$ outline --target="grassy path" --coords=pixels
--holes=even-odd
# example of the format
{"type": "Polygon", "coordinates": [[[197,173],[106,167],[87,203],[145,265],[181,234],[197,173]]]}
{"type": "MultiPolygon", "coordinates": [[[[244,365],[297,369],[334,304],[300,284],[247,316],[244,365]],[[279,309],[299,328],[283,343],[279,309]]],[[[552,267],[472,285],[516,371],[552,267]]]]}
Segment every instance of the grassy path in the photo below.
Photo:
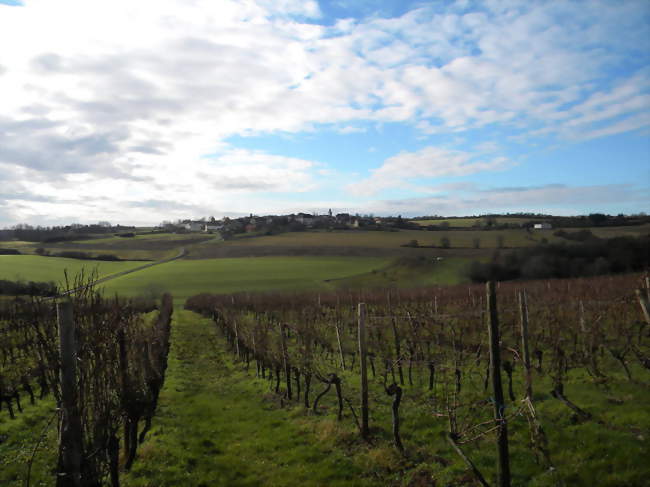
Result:
{"type": "Polygon", "coordinates": [[[304,413],[277,408],[268,403],[260,392],[262,387],[232,363],[217,341],[221,340],[212,322],[193,313],[177,310],[172,330],[172,343],[167,377],[152,430],[148,439],[141,447],[133,471],[123,479],[126,486],[299,486],[377,485],[363,475],[341,449],[329,448],[327,442],[320,441],[314,432],[300,426],[296,416],[304,413]]]}

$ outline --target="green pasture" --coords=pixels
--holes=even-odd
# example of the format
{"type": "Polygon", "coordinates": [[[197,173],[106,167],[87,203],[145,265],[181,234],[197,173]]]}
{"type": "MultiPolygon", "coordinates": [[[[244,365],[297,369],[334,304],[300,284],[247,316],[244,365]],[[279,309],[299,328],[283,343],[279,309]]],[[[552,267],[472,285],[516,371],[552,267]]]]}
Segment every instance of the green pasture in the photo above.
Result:
{"type": "Polygon", "coordinates": [[[65,242],[50,243],[30,242],[6,241],[0,242],[0,248],[14,248],[25,254],[35,254],[36,248],[43,248],[53,254],[64,251],[80,251],[94,255],[107,254],[114,255],[123,260],[159,260],[176,255],[181,247],[189,247],[215,239],[215,235],[197,234],[183,234],[162,233],[158,234],[144,234],[131,237],[103,236],[99,238],[94,238],[65,242]]]}
{"type": "Polygon", "coordinates": [[[48,282],[52,281],[58,283],[63,282],[65,270],[72,279],[82,271],[89,273],[96,269],[99,277],[103,277],[140,266],[142,262],[123,261],[119,262],[83,260],[53,257],[45,257],[33,255],[0,255],[0,279],[16,281],[17,280],[43,282],[48,282]]]}
{"type": "MultiPolygon", "coordinates": [[[[477,240],[480,249],[498,249],[500,238],[504,248],[513,248],[534,246],[544,242],[551,243],[571,242],[563,238],[555,236],[556,229],[542,230],[509,229],[505,230],[469,230],[453,230],[431,231],[421,230],[375,231],[353,230],[291,232],[276,235],[237,239],[220,243],[219,247],[226,249],[233,247],[258,248],[284,248],[288,249],[305,248],[338,248],[342,251],[353,248],[382,249],[400,249],[404,245],[414,241],[420,246],[429,246],[442,247],[442,239],[448,239],[451,249],[474,249],[477,240]]],[[[586,228],[603,239],[619,236],[637,236],[650,233],[650,224],[639,226],[607,227],[592,227],[586,228]]],[[[580,229],[565,229],[565,231],[572,232],[580,229]]]]}
{"type": "Polygon", "coordinates": [[[434,231],[414,230],[401,230],[396,232],[382,231],[369,231],[355,230],[294,232],[275,235],[229,241],[224,242],[223,246],[280,246],[293,247],[298,246],[321,247],[360,247],[385,249],[390,248],[397,248],[416,239],[420,246],[441,246],[441,238],[448,238],[452,248],[474,248],[474,240],[479,238],[480,248],[496,248],[498,243],[498,237],[502,235],[505,247],[521,247],[539,244],[542,237],[551,240],[563,240],[553,236],[553,230],[545,230],[528,233],[524,230],[511,229],[501,231],[461,230],[434,231]]]}
{"type": "MultiPolygon", "coordinates": [[[[487,218],[483,217],[463,217],[459,218],[446,218],[417,220],[412,220],[413,223],[423,226],[436,225],[447,223],[453,227],[462,227],[483,226],[486,224],[487,218]]],[[[499,224],[523,224],[527,222],[535,220],[544,221],[542,218],[536,219],[537,218],[515,217],[497,217],[493,219],[499,224]]]]}
{"type": "Polygon", "coordinates": [[[175,242],[180,240],[187,241],[203,241],[214,237],[203,233],[153,233],[155,234],[146,233],[144,234],[137,234],[133,237],[125,237],[113,236],[95,239],[90,242],[86,240],[79,240],[74,242],[79,242],[110,246],[115,245],[119,247],[125,245],[125,243],[136,242],[140,245],[145,245],[150,242],[170,241],[175,242]]]}
{"type": "Polygon", "coordinates": [[[168,250],[178,248],[182,246],[192,245],[216,238],[212,235],[200,234],[196,233],[190,234],[178,234],[166,233],[164,234],[153,234],[137,235],[134,237],[118,237],[114,236],[98,239],[70,242],[63,242],[49,245],[53,248],[60,248],[80,250],[88,250],[101,249],[109,251],[120,250],[132,250],[153,251],[168,250]]]}
{"type": "MultiPolygon", "coordinates": [[[[613,227],[592,227],[588,229],[595,235],[601,238],[611,238],[621,236],[628,236],[635,237],[650,234],[650,224],[642,224],[644,225],[613,227]]],[[[566,231],[572,231],[571,229],[566,231]]]]}
{"type": "Polygon", "coordinates": [[[331,289],[334,285],[328,281],[370,273],[374,270],[378,271],[390,264],[390,259],[370,257],[262,257],[260,258],[235,258],[200,260],[179,260],[159,265],[117,278],[106,283],[103,288],[108,293],[117,293],[127,295],[150,294],[159,294],[164,291],[170,291],[176,302],[181,304],[187,297],[204,292],[216,293],[280,291],[331,289]]]}
{"type": "MultiPolygon", "coordinates": [[[[401,456],[391,443],[391,400],[384,392],[381,375],[369,372],[371,444],[361,441],[351,410],[345,408],[342,422],[336,421],[336,395],[331,391],[321,399],[317,413],[303,409],[300,401],[286,401],[271,393],[273,382],[255,378],[255,367],[234,361],[225,341],[211,321],[189,312],[177,310],[172,329],[172,345],[168,373],[151,433],[141,447],[132,472],[124,476],[122,484],[130,487],[192,485],[237,486],[260,485],[364,486],[477,485],[465,464],[443,438],[450,425],[443,411],[445,394],[440,377],[433,391],[427,389],[427,372],[423,367],[413,370],[413,385],[405,379],[401,409],[401,434],[407,455],[401,456]]],[[[583,371],[572,371],[566,382],[566,395],[594,416],[589,420],[576,419],[572,411],[548,392],[552,389],[551,379],[534,371],[534,401],[538,419],[545,431],[554,469],[546,469],[530,447],[530,428],[520,401],[525,386],[521,369],[513,376],[514,401],[506,398],[512,486],[644,486],[649,475],[647,437],[648,415],[640,405],[648,402],[648,391],[626,378],[621,367],[606,355],[602,362],[608,373],[607,387],[597,383],[583,371]]],[[[462,399],[457,418],[461,431],[493,415],[482,373],[468,367],[462,374],[462,399]]],[[[496,485],[496,448],[493,434],[477,435],[477,439],[462,445],[464,451],[492,485],[496,485]]],[[[342,379],[343,395],[358,405],[359,371],[336,369],[342,379]]],[[[312,384],[311,403],[324,386],[312,384]]],[[[640,365],[633,366],[634,377],[645,378],[640,365]]]]}
{"type": "Polygon", "coordinates": [[[432,258],[413,259],[407,262],[399,261],[383,269],[375,270],[367,273],[331,282],[338,288],[400,288],[405,288],[425,286],[448,285],[459,284],[468,281],[467,272],[471,259],[452,257],[439,260],[432,258]]]}
{"type": "Polygon", "coordinates": [[[121,484],[127,487],[174,486],[314,486],[378,486],[377,480],[365,472],[346,451],[316,433],[296,419],[306,415],[297,409],[281,408],[259,391],[264,385],[252,381],[239,364],[233,363],[229,354],[224,351],[222,339],[212,321],[189,312],[176,309],[173,323],[169,367],[151,432],[140,448],[132,471],[122,477],[121,484]]]}

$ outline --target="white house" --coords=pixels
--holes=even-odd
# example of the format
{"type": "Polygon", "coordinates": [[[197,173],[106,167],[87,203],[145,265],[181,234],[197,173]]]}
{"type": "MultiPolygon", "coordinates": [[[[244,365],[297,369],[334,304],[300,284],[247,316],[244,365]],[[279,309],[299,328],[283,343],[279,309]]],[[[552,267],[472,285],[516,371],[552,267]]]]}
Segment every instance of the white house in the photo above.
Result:
{"type": "Polygon", "coordinates": [[[315,222],[315,217],[312,215],[303,213],[299,213],[295,218],[296,221],[309,227],[313,226],[315,222]]]}
{"type": "Polygon", "coordinates": [[[211,224],[204,224],[202,229],[204,232],[217,231],[221,230],[223,227],[223,225],[211,224]]]}
{"type": "Polygon", "coordinates": [[[188,222],[184,224],[184,228],[189,231],[195,231],[197,232],[202,230],[203,223],[199,222],[188,222]]]}
{"type": "Polygon", "coordinates": [[[538,223],[534,224],[534,229],[541,229],[543,230],[548,229],[552,229],[552,225],[551,224],[546,222],[541,222],[543,223],[538,223]]]}

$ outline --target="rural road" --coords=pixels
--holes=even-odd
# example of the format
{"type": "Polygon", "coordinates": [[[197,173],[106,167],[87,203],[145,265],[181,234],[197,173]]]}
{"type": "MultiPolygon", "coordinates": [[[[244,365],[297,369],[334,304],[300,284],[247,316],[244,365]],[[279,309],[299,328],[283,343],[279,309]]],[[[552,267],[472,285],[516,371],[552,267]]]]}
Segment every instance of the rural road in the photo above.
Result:
{"type": "Polygon", "coordinates": [[[46,299],[54,299],[74,293],[91,285],[97,285],[119,277],[146,269],[158,265],[166,263],[183,258],[187,255],[187,251],[185,247],[181,247],[178,254],[172,257],[153,262],[148,263],[138,267],[123,271],[103,277],[94,281],[88,285],[81,286],[64,292],[56,296],[46,299]]]}

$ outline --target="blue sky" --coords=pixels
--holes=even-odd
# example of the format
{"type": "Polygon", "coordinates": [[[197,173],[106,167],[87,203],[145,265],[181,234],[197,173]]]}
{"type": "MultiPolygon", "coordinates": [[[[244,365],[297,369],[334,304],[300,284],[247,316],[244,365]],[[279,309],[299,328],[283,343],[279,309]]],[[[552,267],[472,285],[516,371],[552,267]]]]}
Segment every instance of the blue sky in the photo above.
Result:
{"type": "Polygon", "coordinates": [[[3,98],[0,133],[0,227],[25,222],[44,224],[105,220],[142,224],[200,216],[334,211],[388,215],[453,215],[527,211],[562,214],[647,212],[650,204],[650,4],[646,1],[437,1],[433,2],[261,0],[249,1],[115,0],[26,0],[22,2],[0,1],[0,92],[3,98]]]}

